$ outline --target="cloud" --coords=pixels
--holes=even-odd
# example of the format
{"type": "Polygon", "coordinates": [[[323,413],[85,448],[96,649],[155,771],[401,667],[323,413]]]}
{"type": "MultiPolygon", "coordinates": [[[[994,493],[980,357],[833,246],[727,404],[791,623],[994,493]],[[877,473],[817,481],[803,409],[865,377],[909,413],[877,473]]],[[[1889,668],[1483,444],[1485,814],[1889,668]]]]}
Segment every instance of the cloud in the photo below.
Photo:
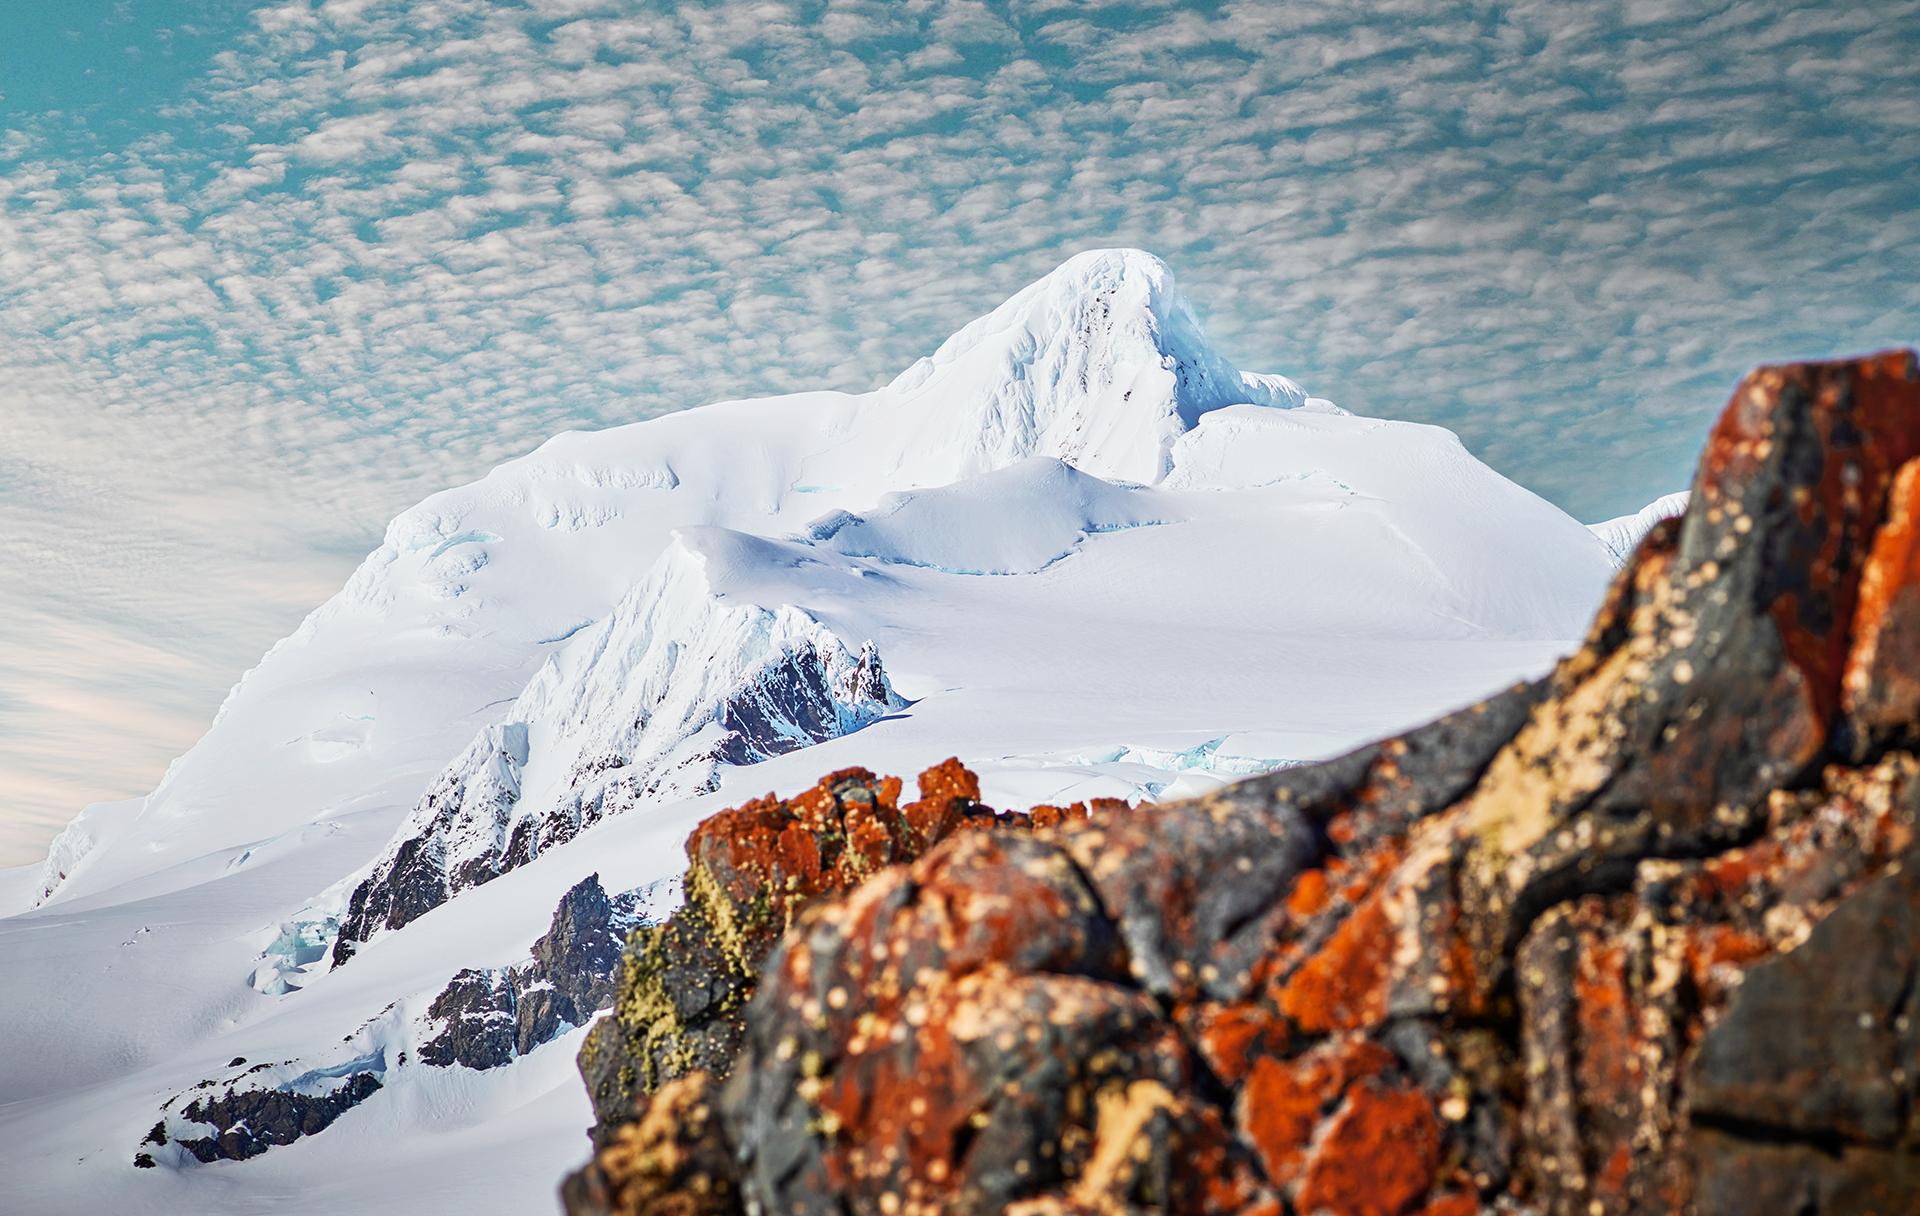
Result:
{"type": "Polygon", "coordinates": [[[614,424],[722,397],[882,383],[957,327],[1081,247],[1141,244],[1173,262],[1220,345],[1245,367],[1284,372],[1355,410],[1446,423],[1496,466],[1589,519],[1630,509],[1684,481],[1705,423],[1740,370],[1757,361],[1912,341],[1920,314],[1920,84],[1907,68],[1920,44],[1920,5],[1571,4],[1126,3],[948,0],[643,5],[629,0],[298,0],[262,9],[155,122],[88,134],[55,114],[0,135],[0,551],[3,644],[55,656],[33,671],[0,671],[17,751],[0,753],[0,800],[49,819],[75,810],[21,759],[37,740],[94,795],[136,793],[209,714],[220,692],[409,502],[572,427],[614,424]],[[154,713],[112,722],[97,699],[47,692],[65,664],[76,681],[124,664],[129,698],[154,713]],[[48,616],[122,640],[94,649],[35,641],[48,616]],[[109,779],[98,758],[112,748],[147,758],[109,779]]]}

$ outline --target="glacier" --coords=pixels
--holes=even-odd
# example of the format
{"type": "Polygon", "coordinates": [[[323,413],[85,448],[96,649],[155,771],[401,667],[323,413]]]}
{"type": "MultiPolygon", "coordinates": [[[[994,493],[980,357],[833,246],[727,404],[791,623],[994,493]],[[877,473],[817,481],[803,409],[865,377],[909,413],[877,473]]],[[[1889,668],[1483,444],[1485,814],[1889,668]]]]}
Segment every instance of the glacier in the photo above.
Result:
{"type": "Polygon", "coordinates": [[[1282,376],[1241,372],[1209,342],[1168,267],[1140,250],[1098,250],[1069,259],[878,389],[721,402],[599,432],[571,432],[400,514],[346,584],[238,682],[205,735],[145,798],[87,809],[40,868],[1,877],[0,1177],[16,1209],[519,1211],[550,1204],[556,1179],[583,1154],[590,1113],[572,1061],[581,1026],[486,1070],[354,1063],[423,1040],[429,1008],[459,974],[493,993],[587,874],[612,891],[661,891],[690,826],[719,808],[854,764],[907,776],[956,753],[980,772],[987,800],[1008,808],[1110,795],[1138,801],[1201,792],[1246,771],[1323,757],[1541,672],[1578,639],[1617,561],[1615,543],[1489,468],[1442,428],[1351,415],[1282,376]],[[272,1062],[275,1087],[328,1067],[377,1078],[323,1130],[241,1161],[172,1158],[135,1170],[133,1153],[176,1096],[233,1090],[237,1059],[272,1062]]]}

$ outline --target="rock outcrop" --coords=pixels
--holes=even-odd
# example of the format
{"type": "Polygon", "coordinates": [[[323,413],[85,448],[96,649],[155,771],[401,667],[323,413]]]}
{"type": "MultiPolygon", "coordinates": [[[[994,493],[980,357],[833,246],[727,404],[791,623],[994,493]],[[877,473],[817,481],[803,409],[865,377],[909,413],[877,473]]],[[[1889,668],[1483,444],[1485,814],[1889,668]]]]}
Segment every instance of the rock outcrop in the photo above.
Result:
{"type": "MultiPolygon", "coordinates": [[[[1920,1071],[1912,1006],[1920,962],[1920,365],[1900,351],[1852,361],[1761,369],[1743,381],[1709,438],[1685,517],[1655,526],[1612,588],[1582,648],[1543,680],[1333,761],[1253,779],[1193,802],[1069,818],[1031,832],[961,832],[799,912],[759,971],[741,1033],[697,1049],[688,1071],[601,1135],[597,1160],[566,1192],[574,1212],[1189,1213],[1613,1216],[1676,1212],[1902,1213],[1920,1210],[1920,1071]]],[[[648,1058],[672,1058],[689,1043],[665,1020],[648,1058]]],[[[727,907],[785,890],[765,869],[727,907]]],[[[699,847],[726,850],[718,824],[699,847]]]]}
{"type": "MultiPolygon", "coordinates": [[[[379,1071],[365,1070],[350,1072],[329,1089],[305,1094],[296,1090],[235,1088],[213,1097],[191,1099],[181,1110],[179,1118],[187,1124],[206,1125],[210,1130],[206,1134],[179,1137],[174,1142],[197,1162],[208,1163],[218,1160],[247,1160],[306,1135],[317,1134],[382,1087],[379,1071]]],[[[142,1143],[164,1145],[168,1138],[164,1119],[142,1143]]],[[[151,1153],[137,1153],[136,1164],[153,1169],[151,1153]]]]}
{"type": "MultiPolygon", "coordinates": [[[[1087,816],[1089,807],[1041,808],[1033,816],[999,814],[980,804],[978,779],[953,759],[921,774],[918,799],[901,804],[902,782],[858,769],[838,771],[792,799],[765,797],[717,814],[698,826],[686,842],[685,903],[664,923],[640,927],[631,936],[612,1015],[595,1025],[579,1056],[599,1122],[596,1140],[630,1118],[647,1093],[669,1080],[700,1070],[724,1074],[739,1050],[745,1006],[763,962],[800,909],[827,895],[845,891],[890,865],[911,861],[941,840],[960,831],[1029,826],[1087,816]]],[[[1102,810],[1125,804],[1108,800],[1094,804],[1102,810]]]]}
{"type": "Polygon", "coordinates": [[[504,968],[462,969],[430,1004],[427,1018],[440,1029],[417,1049],[421,1062],[431,1065],[484,1069],[501,1066],[560,1035],[567,1027],[583,1025],[610,1003],[623,940],[636,923],[634,891],[609,900],[595,874],[581,881],[561,899],[548,932],[534,943],[531,962],[504,968]]]}
{"type": "Polygon", "coordinates": [[[322,1131],[413,1068],[459,1066],[479,1070],[502,1066],[582,1024],[611,1002],[623,939],[641,920],[645,888],[608,897],[595,874],[574,885],[558,903],[548,931],[533,944],[530,959],[512,966],[464,969],[456,973],[422,1013],[410,1016],[397,1000],[333,1046],[310,1057],[249,1065],[244,1056],[232,1059],[224,1076],[204,1080],[166,1102],[134,1158],[141,1168],[247,1159],[322,1131]]]}

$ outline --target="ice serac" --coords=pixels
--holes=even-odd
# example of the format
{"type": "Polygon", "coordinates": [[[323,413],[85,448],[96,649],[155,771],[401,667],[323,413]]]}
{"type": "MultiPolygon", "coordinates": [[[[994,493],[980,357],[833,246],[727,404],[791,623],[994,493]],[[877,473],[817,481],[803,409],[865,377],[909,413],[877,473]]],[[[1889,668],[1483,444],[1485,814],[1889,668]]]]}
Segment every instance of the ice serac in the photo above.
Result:
{"type": "Polygon", "coordinates": [[[971,832],[816,905],[767,958],[727,1080],[691,1072],[659,1092],[674,1127],[641,1109],[628,1129],[601,1134],[597,1185],[569,1190],[576,1212],[924,1211],[1419,1214],[1895,1213],[1920,1211],[1920,1084],[1912,1006],[1920,962],[1920,356],[1900,350],[1853,360],[1760,368],[1740,384],[1709,438],[1685,516],[1656,525],[1614,583],[1581,647],[1544,678],[1333,760],[1250,780],[1199,800],[1072,819],[1017,839],[971,832]]]}
{"type": "Polygon", "coordinates": [[[32,902],[36,905],[52,895],[86,857],[138,815],[145,799],[133,799],[118,802],[93,804],[86,807],[58,833],[50,845],[47,857],[42,865],[38,888],[32,894],[32,902]]]}
{"type": "Polygon", "coordinates": [[[1662,496],[1635,513],[1615,517],[1587,526],[1606,548],[1616,565],[1624,565],[1640,542],[1655,525],[1665,519],[1678,517],[1686,511],[1689,499],[1688,491],[1680,491],[1662,496]]]}
{"type": "Polygon", "coordinates": [[[550,660],[498,722],[488,726],[432,786],[350,896],[333,954],[337,966],[379,931],[399,928],[466,889],[492,880],[604,819],[647,801],[682,797],[713,788],[719,765],[745,766],[854,731],[906,704],[893,690],[875,648],[864,640],[849,642],[799,606],[772,596],[772,607],[743,595],[733,576],[781,565],[763,555],[780,545],[718,528],[685,530],[642,582],[603,620],[550,660]]]}

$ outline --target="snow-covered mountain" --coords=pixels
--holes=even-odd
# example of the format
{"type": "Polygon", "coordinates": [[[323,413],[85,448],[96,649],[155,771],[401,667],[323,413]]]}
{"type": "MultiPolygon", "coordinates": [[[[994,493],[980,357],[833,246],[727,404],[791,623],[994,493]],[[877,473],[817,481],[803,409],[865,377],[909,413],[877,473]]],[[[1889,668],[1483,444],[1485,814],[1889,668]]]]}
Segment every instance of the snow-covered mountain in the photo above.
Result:
{"type": "Polygon", "coordinates": [[[680,867],[678,845],[692,824],[721,806],[855,763],[906,775],[954,753],[981,770],[988,800],[1012,806],[1106,795],[1152,800],[1331,753],[1542,670],[1579,637],[1614,563],[1601,537],[1477,461],[1444,429],[1351,416],[1281,377],[1240,373],[1208,343],[1164,264],[1126,250],[1085,253],[1015,296],[879,390],[724,402],[598,433],[572,433],[403,513],[344,588],[240,681],[206,735],[144,800],[89,809],[32,875],[0,875],[0,892],[20,892],[1,927],[0,1174],[33,1211],[110,1207],[252,1210],[269,1193],[279,1206],[508,1210],[546,1203],[590,1119],[563,1019],[486,1071],[421,1061],[422,1037],[471,997],[478,1025],[526,1007],[507,980],[567,894],[595,871],[609,893],[651,890],[680,867]],[[327,1128],[244,1161],[204,1164],[175,1141],[193,1135],[188,1093],[250,1094],[332,1101],[327,1128]],[[142,1171],[130,1159],[161,1111],[174,1130],[142,1171]]]}

